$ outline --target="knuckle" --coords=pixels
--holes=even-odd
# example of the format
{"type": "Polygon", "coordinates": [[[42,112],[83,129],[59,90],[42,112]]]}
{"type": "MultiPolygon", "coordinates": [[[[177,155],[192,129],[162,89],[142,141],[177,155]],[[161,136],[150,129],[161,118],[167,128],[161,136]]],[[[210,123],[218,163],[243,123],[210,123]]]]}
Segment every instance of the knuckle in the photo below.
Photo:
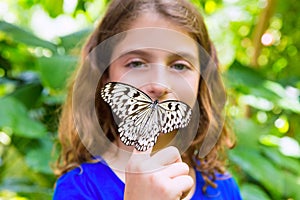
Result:
{"type": "Polygon", "coordinates": [[[166,197],[170,195],[170,191],[169,187],[164,186],[166,185],[161,185],[159,189],[159,193],[163,196],[166,197]]]}
{"type": "Polygon", "coordinates": [[[171,152],[175,154],[180,155],[180,153],[178,149],[178,148],[175,147],[175,146],[172,146],[168,147],[171,152]]]}
{"type": "Polygon", "coordinates": [[[149,176],[149,180],[151,184],[154,184],[158,185],[158,183],[157,178],[155,174],[150,174],[149,176]]]}
{"type": "Polygon", "coordinates": [[[132,162],[128,162],[125,169],[127,173],[128,172],[141,172],[142,170],[142,166],[138,163],[132,162]]]}
{"type": "Polygon", "coordinates": [[[189,172],[189,167],[186,163],[182,162],[183,163],[180,163],[182,170],[187,173],[189,172]]]}

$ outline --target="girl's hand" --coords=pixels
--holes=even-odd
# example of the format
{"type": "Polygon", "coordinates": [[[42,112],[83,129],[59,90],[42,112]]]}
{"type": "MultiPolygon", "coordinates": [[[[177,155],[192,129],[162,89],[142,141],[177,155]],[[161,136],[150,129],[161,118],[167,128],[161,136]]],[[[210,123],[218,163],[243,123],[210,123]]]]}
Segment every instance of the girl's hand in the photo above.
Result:
{"type": "Polygon", "coordinates": [[[128,163],[126,168],[125,183],[125,189],[124,200],[138,200],[142,199],[145,200],[149,199],[154,200],[156,199],[173,200],[182,198],[183,193],[189,191],[192,187],[194,183],[192,178],[188,175],[189,171],[189,168],[187,164],[182,162],[178,149],[174,147],[168,147],[151,156],[150,155],[152,148],[145,152],[139,152],[134,149],[133,153],[128,163]]]}

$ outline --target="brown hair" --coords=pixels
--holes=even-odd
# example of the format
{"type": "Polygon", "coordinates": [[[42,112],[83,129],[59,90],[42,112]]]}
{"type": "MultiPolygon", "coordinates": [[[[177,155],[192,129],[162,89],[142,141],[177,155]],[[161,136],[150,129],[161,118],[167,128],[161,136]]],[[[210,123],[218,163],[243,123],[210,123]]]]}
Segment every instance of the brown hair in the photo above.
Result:
{"type": "MultiPolygon", "coordinates": [[[[112,36],[126,30],[132,21],[144,12],[154,12],[178,25],[187,31],[202,47],[218,66],[218,61],[215,49],[209,37],[202,17],[195,7],[187,1],[183,0],[113,0],[100,24],[92,34],[84,47],[82,53],[82,60],[100,43],[112,36]]],[[[226,156],[225,151],[226,147],[233,148],[232,138],[225,124],[221,129],[221,135],[217,143],[207,155],[203,158],[199,156],[198,152],[211,124],[217,129],[217,120],[221,117],[211,113],[218,113],[214,105],[214,101],[210,96],[207,81],[201,77],[199,83],[198,99],[200,114],[200,123],[196,137],[185,153],[182,155],[185,162],[201,171],[207,184],[215,186],[211,179],[215,179],[215,172],[224,173],[226,156]]],[[[63,108],[58,131],[62,149],[56,167],[56,174],[61,175],[84,162],[92,161],[93,157],[81,142],[75,127],[72,110],[72,95],[75,79],[75,75],[71,81],[67,98],[63,108]]],[[[101,118],[106,120],[99,120],[101,127],[108,138],[113,141],[118,137],[117,130],[109,108],[102,100],[95,102],[97,113],[101,113],[101,118]]],[[[223,91],[223,86],[218,71],[209,70],[209,64],[205,60],[201,62],[201,73],[205,73],[207,77],[217,90],[223,91]]],[[[98,87],[102,87],[101,82],[98,87]]],[[[82,63],[81,68],[85,67],[82,63]]]]}

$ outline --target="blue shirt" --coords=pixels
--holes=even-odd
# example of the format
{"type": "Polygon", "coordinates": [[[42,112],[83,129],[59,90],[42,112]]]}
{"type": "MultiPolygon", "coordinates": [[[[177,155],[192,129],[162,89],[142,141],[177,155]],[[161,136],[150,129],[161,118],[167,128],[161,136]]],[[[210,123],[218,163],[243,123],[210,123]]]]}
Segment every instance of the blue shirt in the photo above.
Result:
{"type": "MultiPolygon", "coordinates": [[[[66,200],[64,199],[73,200],[94,200],[98,199],[109,200],[123,200],[125,185],[116,175],[107,164],[100,162],[96,163],[87,163],[81,164],[81,169],[78,167],[66,173],[57,180],[56,187],[54,193],[53,200],[66,200]]],[[[234,179],[228,174],[223,175],[218,173],[215,183],[219,186],[215,188],[208,186],[207,190],[205,194],[201,191],[205,183],[200,172],[196,170],[196,188],[192,200],[241,200],[239,189],[234,179]]]]}

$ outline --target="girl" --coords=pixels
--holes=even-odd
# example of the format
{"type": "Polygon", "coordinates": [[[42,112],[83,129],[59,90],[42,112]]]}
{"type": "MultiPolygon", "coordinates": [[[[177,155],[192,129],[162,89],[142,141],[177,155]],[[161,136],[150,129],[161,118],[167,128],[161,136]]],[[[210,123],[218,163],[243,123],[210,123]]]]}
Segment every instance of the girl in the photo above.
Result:
{"type": "Polygon", "coordinates": [[[83,49],[82,56],[82,63],[73,79],[63,110],[59,128],[59,137],[62,147],[60,158],[57,164],[57,173],[60,177],[55,186],[54,199],[184,199],[241,199],[238,188],[234,180],[224,169],[225,155],[225,148],[232,148],[231,136],[223,122],[221,109],[224,105],[224,96],[223,89],[218,72],[215,67],[218,63],[214,47],[209,38],[202,17],[190,3],[184,0],[113,0],[101,22],[91,36],[83,49]],[[187,128],[158,136],[157,143],[151,148],[144,152],[139,152],[132,146],[125,145],[120,139],[118,131],[119,119],[115,118],[109,106],[101,98],[100,92],[106,82],[122,82],[133,86],[144,92],[153,100],[163,101],[173,99],[184,102],[193,108],[193,117],[187,128]]]}

